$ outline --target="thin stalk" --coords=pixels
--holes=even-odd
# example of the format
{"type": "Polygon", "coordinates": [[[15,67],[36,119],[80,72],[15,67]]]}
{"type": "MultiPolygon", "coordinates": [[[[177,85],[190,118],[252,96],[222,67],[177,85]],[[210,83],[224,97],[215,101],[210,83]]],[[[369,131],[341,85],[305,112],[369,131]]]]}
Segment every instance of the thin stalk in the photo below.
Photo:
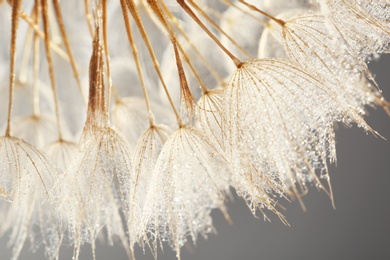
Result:
{"type": "Polygon", "coordinates": [[[58,23],[62,39],[64,43],[67,53],[69,57],[74,76],[76,80],[78,88],[80,92],[83,102],[84,100],[84,106],[86,103],[86,98],[83,93],[82,87],[79,75],[77,68],[76,62],[74,58],[73,53],[71,49],[68,37],[65,29],[63,17],[60,5],[58,0],[53,0],[52,2],[53,4],[57,22],[58,23]]]}
{"type": "Polygon", "coordinates": [[[15,83],[15,67],[16,49],[16,45],[17,33],[19,22],[19,14],[21,7],[22,0],[13,0],[12,5],[12,26],[11,30],[10,63],[9,88],[9,93],[8,112],[7,125],[5,134],[6,138],[11,136],[11,118],[12,112],[13,94],[15,83]]]}
{"type": "Polygon", "coordinates": [[[207,20],[207,21],[223,35],[237,48],[252,61],[253,57],[229,35],[216,23],[211,19],[209,15],[192,0],[186,0],[207,20]]]}
{"type": "Polygon", "coordinates": [[[266,26],[267,23],[255,16],[251,13],[234,3],[229,0],[222,0],[222,2],[228,6],[230,6],[240,11],[246,15],[250,17],[260,23],[264,26],[266,26]]]}
{"type": "MultiPolygon", "coordinates": [[[[102,26],[103,40],[104,52],[106,60],[106,65],[108,82],[107,97],[107,107],[109,110],[111,101],[112,81],[111,75],[110,60],[109,51],[108,47],[107,26],[107,19],[108,21],[107,14],[107,7],[108,1],[106,0],[102,0],[102,26]]],[[[109,119],[109,114],[108,117],[109,119]]]]}
{"type": "MultiPolygon", "coordinates": [[[[31,52],[30,53],[31,49],[30,46],[32,42],[33,32],[33,28],[29,26],[27,33],[24,47],[23,51],[22,60],[21,66],[18,79],[19,83],[23,85],[27,83],[27,77],[26,73],[31,52]]],[[[31,15],[35,20],[35,14],[36,4],[34,4],[31,14],[31,15]]]]}
{"type": "Polygon", "coordinates": [[[59,28],[58,27],[53,25],[55,22],[56,18],[53,17],[54,14],[53,13],[51,9],[50,8],[48,12],[49,24],[52,24],[49,29],[50,30],[51,40],[55,43],[59,45],[62,43],[62,42],[59,30],[58,30],[59,28]]]}
{"type": "Polygon", "coordinates": [[[175,107],[164,80],[156,57],[151,44],[144,27],[136,6],[134,2],[134,0],[125,0],[128,8],[134,20],[143,40],[145,43],[152,61],[161,83],[162,84],[167,97],[170,104],[174,112],[179,125],[182,126],[184,125],[178,112],[176,108],[175,107]]]}
{"type": "MultiPolygon", "coordinates": [[[[39,38],[38,34],[34,31],[33,48],[33,115],[35,116],[39,116],[40,114],[40,109],[39,84],[39,61],[40,63],[39,54],[39,38]]],[[[35,9],[35,17],[34,15],[35,21],[34,21],[37,25],[39,22],[39,18],[40,6],[38,0],[36,0],[35,9]]]]}
{"type": "Polygon", "coordinates": [[[260,13],[268,18],[272,20],[281,26],[284,27],[286,22],[271,15],[262,10],[251,4],[250,4],[243,0],[237,0],[241,3],[245,5],[251,9],[260,13]]]}
{"type": "Polygon", "coordinates": [[[237,68],[241,67],[243,63],[243,62],[233,55],[218,39],[200,20],[197,16],[192,10],[190,6],[189,7],[185,1],[186,0],[177,0],[178,3],[189,16],[206,32],[209,36],[225,53],[225,54],[229,56],[234,63],[237,68]]]}
{"type": "Polygon", "coordinates": [[[100,37],[100,29],[97,19],[95,22],[95,30],[93,42],[93,46],[92,53],[90,61],[89,70],[89,97],[87,115],[87,121],[85,125],[84,132],[87,133],[91,130],[95,131],[107,126],[109,122],[108,121],[108,111],[106,105],[105,93],[104,78],[104,73],[103,48],[101,44],[100,37]]]}
{"type": "Polygon", "coordinates": [[[49,68],[49,73],[52,89],[55,108],[56,122],[57,124],[59,140],[62,140],[62,131],[60,117],[57,90],[57,88],[54,75],[54,70],[51,53],[50,44],[50,34],[49,30],[50,24],[49,26],[48,11],[48,0],[41,0],[42,10],[42,18],[44,27],[45,39],[44,43],[45,41],[46,56],[49,68]]]}
{"type": "MultiPolygon", "coordinates": [[[[42,39],[45,40],[46,37],[44,32],[43,32],[39,29],[38,25],[34,23],[34,22],[24,11],[20,10],[19,12],[20,17],[27,22],[42,39]]],[[[69,57],[68,56],[58,45],[51,41],[50,40],[49,46],[50,44],[50,48],[52,48],[54,52],[56,52],[59,56],[63,58],[64,60],[69,61],[69,57]]]]}
{"type": "Polygon", "coordinates": [[[191,40],[187,34],[174,16],[171,17],[171,20],[176,27],[187,42],[195,52],[201,60],[205,66],[210,72],[219,84],[221,84],[223,83],[223,79],[222,78],[219,74],[207,60],[203,54],[202,56],[202,54],[197,47],[191,40]]]}
{"type": "Polygon", "coordinates": [[[94,32],[92,22],[92,17],[90,11],[90,9],[89,0],[84,0],[85,14],[86,19],[91,36],[94,37],[94,32]]]}
{"type": "Polygon", "coordinates": [[[180,33],[185,39],[190,46],[195,52],[201,60],[206,67],[214,77],[219,84],[223,84],[223,80],[218,73],[219,72],[216,72],[212,66],[207,60],[201,53],[195,44],[193,44],[191,40],[185,31],[176,18],[164,4],[163,7],[165,12],[170,20],[180,33]]]}
{"type": "Polygon", "coordinates": [[[130,21],[130,17],[129,16],[128,11],[126,8],[126,3],[122,0],[120,1],[124,20],[125,25],[128,38],[132,51],[132,52],[136,66],[138,75],[143,92],[148,112],[150,126],[153,127],[154,125],[154,117],[151,109],[150,102],[142,72],[137,48],[135,44],[131,29],[130,21]]]}
{"type": "Polygon", "coordinates": [[[181,91],[186,105],[189,112],[192,112],[193,108],[193,104],[196,103],[191,92],[189,88],[184,69],[180,55],[179,49],[179,45],[176,34],[172,26],[168,21],[165,14],[161,8],[160,5],[161,2],[158,0],[147,0],[147,1],[157,17],[158,17],[160,21],[163,25],[168,33],[174,50],[177,68],[178,73],[180,82],[181,91]]]}
{"type": "Polygon", "coordinates": [[[209,90],[206,86],[196,70],[192,63],[187,54],[179,42],[178,45],[181,54],[182,54],[185,61],[188,65],[194,76],[198,82],[201,88],[203,93],[205,93],[209,92],[209,90]]]}

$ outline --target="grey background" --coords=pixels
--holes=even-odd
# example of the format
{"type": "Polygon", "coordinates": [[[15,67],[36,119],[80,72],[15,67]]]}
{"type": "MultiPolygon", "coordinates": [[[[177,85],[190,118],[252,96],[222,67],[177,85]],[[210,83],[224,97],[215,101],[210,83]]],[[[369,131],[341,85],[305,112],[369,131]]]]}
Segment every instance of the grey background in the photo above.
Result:
{"type": "MultiPolygon", "coordinates": [[[[219,213],[215,213],[215,225],[218,231],[218,235],[210,235],[208,240],[199,239],[195,247],[182,250],[182,260],[200,259],[204,260],[211,259],[215,260],[220,259],[228,260],[245,259],[249,260],[262,259],[266,260],[277,259],[334,259],[390,259],[390,142],[365,133],[356,127],[349,129],[341,126],[337,133],[337,143],[338,165],[330,168],[336,206],[336,211],[332,208],[329,198],[323,193],[318,192],[314,189],[303,199],[309,211],[304,213],[297,202],[285,203],[287,210],[285,214],[292,227],[285,226],[274,217],[272,223],[265,222],[261,219],[255,219],[242,201],[238,199],[227,206],[235,225],[230,226],[219,213]]],[[[390,55],[386,55],[378,62],[372,62],[370,66],[387,99],[390,100],[390,55]]],[[[385,137],[390,140],[390,118],[381,110],[376,110],[369,109],[370,115],[367,119],[371,126],[385,137]]],[[[118,246],[113,247],[102,245],[98,245],[97,253],[98,259],[127,259],[123,250],[118,246]]],[[[20,258],[24,260],[44,259],[42,250],[34,254],[25,248],[20,258]]],[[[0,259],[10,259],[10,249],[6,248],[7,237],[3,237],[0,241],[0,259]]],[[[170,259],[175,259],[174,253],[167,246],[164,252],[159,255],[159,260],[170,259]]],[[[60,259],[71,259],[72,249],[63,247],[60,259]]],[[[80,259],[91,259],[90,248],[85,246],[80,259]]],[[[154,259],[150,254],[143,255],[141,248],[137,252],[137,259],[154,259]]]]}

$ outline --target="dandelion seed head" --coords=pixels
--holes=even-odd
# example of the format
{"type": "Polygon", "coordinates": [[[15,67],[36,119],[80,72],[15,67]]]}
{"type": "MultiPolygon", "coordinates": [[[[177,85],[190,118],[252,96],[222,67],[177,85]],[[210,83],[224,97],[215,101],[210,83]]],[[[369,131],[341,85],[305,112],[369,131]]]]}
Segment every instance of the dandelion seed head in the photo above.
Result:
{"type": "Polygon", "coordinates": [[[40,216],[45,215],[54,218],[55,212],[52,204],[54,200],[55,194],[51,188],[58,174],[54,168],[44,155],[30,144],[13,137],[0,137],[0,157],[2,162],[0,170],[1,182],[1,203],[7,210],[2,224],[0,229],[0,233],[10,232],[10,236],[9,245],[13,247],[13,254],[12,259],[17,259],[21,251],[26,240],[29,238],[33,245],[42,243],[42,238],[47,244],[46,250],[49,255],[53,248],[57,246],[59,233],[57,233],[56,225],[56,221],[45,223],[40,221],[40,216]],[[42,235],[35,241],[31,240],[30,236],[36,233],[42,235]],[[47,231],[46,227],[53,228],[50,237],[44,235],[47,231]],[[39,228],[37,233],[35,228],[39,228]]]}
{"type": "Polygon", "coordinates": [[[365,75],[366,65],[358,60],[349,52],[344,51],[334,44],[333,40],[328,36],[324,17],[320,14],[312,14],[298,17],[289,20],[283,28],[284,46],[291,60],[295,62],[315,75],[319,77],[329,85],[333,90],[337,92],[339,97],[343,99],[353,108],[363,110],[365,105],[375,102],[376,96],[380,94],[375,92],[375,90],[370,89],[370,86],[365,75]]]}
{"type": "MultiPolygon", "coordinates": [[[[324,172],[327,158],[334,158],[334,134],[333,125],[328,123],[331,117],[334,121],[348,117],[344,103],[338,101],[333,93],[320,81],[313,78],[298,68],[285,62],[276,60],[259,60],[245,64],[235,72],[229,84],[226,96],[228,100],[224,109],[227,129],[226,146],[231,148],[229,160],[233,163],[233,175],[238,184],[238,189],[244,194],[250,194],[251,186],[247,184],[241,186],[240,178],[249,179],[254,175],[271,183],[270,187],[262,186],[264,190],[268,190],[271,194],[275,192],[283,195],[283,191],[287,190],[293,195],[299,195],[296,187],[297,183],[304,188],[308,184],[318,182],[318,172],[324,172]],[[319,102],[324,105],[319,107],[314,104],[319,102]],[[315,100],[308,98],[310,96],[316,96],[315,100]],[[246,188],[250,192],[243,192],[246,188]],[[335,111],[334,107],[340,107],[335,111]]],[[[259,183],[254,181],[254,186],[259,183]]]]}
{"type": "MultiPolygon", "coordinates": [[[[389,34],[389,23],[387,22],[381,23],[376,16],[371,14],[367,9],[370,3],[360,4],[353,0],[321,0],[320,3],[322,9],[325,14],[327,21],[327,27],[332,36],[337,38],[340,42],[342,47],[361,55],[364,59],[376,53],[383,53],[389,51],[389,43],[390,39],[389,34]]],[[[388,5],[381,3],[384,10],[388,10],[388,5]]],[[[379,19],[384,16],[379,14],[379,19]]]]}
{"type": "Polygon", "coordinates": [[[155,254],[159,240],[167,242],[180,254],[180,247],[183,246],[189,235],[194,242],[199,235],[206,235],[212,230],[210,213],[212,209],[223,207],[226,193],[229,189],[230,172],[225,160],[198,130],[188,127],[182,127],[175,131],[166,142],[158,158],[145,202],[141,235],[148,242],[147,234],[155,254]]]}

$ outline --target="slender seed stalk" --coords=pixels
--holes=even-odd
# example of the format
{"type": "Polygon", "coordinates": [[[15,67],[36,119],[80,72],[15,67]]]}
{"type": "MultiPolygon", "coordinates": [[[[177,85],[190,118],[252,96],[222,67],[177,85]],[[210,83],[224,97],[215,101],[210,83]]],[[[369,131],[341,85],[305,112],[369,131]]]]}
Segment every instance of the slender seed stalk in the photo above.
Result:
{"type": "Polygon", "coordinates": [[[178,45],[181,55],[183,55],[183,57],[185,61],[189,66],[193,74],[200,85],[201,88],[203,93],[207,93],[209,90],[206,86],[205,84],[196,70],[187,54],[181,45],[181,44],[178,43],[178,45]]]}
{"type": "MultiPolygon", "coordinates": [[[[33,115],[35,116],[39,116],[40,114],[40,109],[39,82],[39,61],[40,63],[39,54],[40,56],[39,47],[39,35],[35,32],[34,31],[33,44],[33,115]]],[[[39,22],[39,15],[40,9],[39,0],[35,0],[35,10],[34,15],[35,21],[34,21],[37,25],[39,22]]]]}
{"type": "MultiPolygon", "coordinates": [[[[33,32],[33,28],[29,26],[27,33],[22,57],[22,61],[18,79],[19,83],[23,85],[27,83],[27,77],[26,73],[28,65],[28,62],[30,58],[31,50],[30,46],[32,42],[33,32]]],[[[34,20],[35,19],[35,15],[36,4],[33,5],[31,16],[34,20]]]]}
{"type": "Polygon", "coordinates": [[[105,104],[105,91],[103,73],[104,63],[103,65],[102,49],[100,39],[100,34],[99,32],[100,28],[98,24],[95,24],[96,30],[94,34],[93,47],[93,52],[91,56],[90,62],[89,73],[89,96],[87,116],[87,121],[86,126],[95,129],[107,124],[107,110],[105,104]],[[96,118],[97,115],[100,118],[96,118]]]}
{"type": "MultiPolygon", "coordinates": [[[[164,3],[165,2],[161,2],[161,3],[163,10],[167,17],[174,26],[178,29],[181,34],[186,40],[187,42],[190,46],[195,52],[202,61],[207,68],[209,69],[211,74],[215,77],[219,84],[223,81],[221,77],[219,75],[200,52],[198,48],[194,45],[187,35],[182,27],[177,20],[164,3]]],[[[196,71],[193,65],[188,56],[182,47],[180,43],[179,44],[180,50],[186,62],[190,67],[193,73],[200,85],[203,92],[205,93],[209,91],[210,90],[206,87],[201,78],[196,71]]]]}
{"type": "Polygon", "coordinates": [[[240,60],[229,51],[218,39],[200,20],[197,16],[192,10],[190,6],[189,7],[185,1],[186,0],[177,0],[178,3],[189,16],[206,32],[209,36],[221,49],[223,51],[229,56],[234,63],[237,68],[239,68],[242,66],[243,62],[240,60]]]}
{"type": "Polygon", "coordinates": [[[129,10],[135,22],[137,27],[140,32],[142,38],[145,43],[152,61],[161,83],[162,84],[167,97],[170,104],[175,114],[179,126],[183,126],[184,125],[182,120],[176,108],[175,107],[163,77],[160,68],[159,64],[156,57],[152,46],[146,32],[136,6],[134,2],[134,0],[126,0],[126,3],[129,10]]]}
{"type": "MultiPolygon", "coordinates": [[[[107,97],[107,108],[110,108],[111,99],[112,83],[110,63],[110,58],[108,46],[107,27],[107,19],[108,21],[107,14],[107,0],[102,0],[102,26],[103,40],[104,52],[106,60],[106,65],[108,82],[107,97]]],[[[109,115],[108,113],[108,117],[109,119],[109,115]]]]}
{"type": "MultiPolygon", "coordinates": [[[[34,23],[34,22],[24,11],[20,10],[20,14],[19,12],[20,17],[28,23],[34,30],[39,36],[41,38],[44,40],[46,39],[45,33],[40,30],[37,24],[34,23]]],[[[49,42],[50,48],[52,48],[54,52],[56,52],[60,57],[69,62],[70,60],[68,55],[62,50],[60,46],[50,40],[49,42]]]]}
{"type": "Polygon", "coordinates": [[[222,0],[222,3],[227,4],[225,5],[230,6],[238,10],[248,16],[249,16],[264,26],[266,26],[267,23],[264,21],[253,15],[252,13],[245,10],[240,6],[239,6],[235,3],[230,0],[222,0]]]}
{"type": "Polygon", "coordinates": [[[9,83],[9,91],[8,112],[7,125],[5,134],[6,138],[11,136],[11,118],[12,112],[13,94],[15,83],[15,67],[16,49],[16,45],[17,33],[19,22],[19,13],[21,8],[22,0],[14,0],[12,3],[12,22],[10,52],[10,65],[9,70],[10,68],[9,83]]]}
{"type": "Polygon", "coordinates": [[[131,30],[130,19],[127,8],[126,9],[126,4],[124,0],[120,0],[124,20],[126,31],[128,38],[132,51],[137,70],[137,72],[143,92],[147,109],[148,111],[150,127],[154,127],[154,118],[153,113],[151,109],[149,97],[144,80],[140,62],[138,54],[138,51],[134,41],[133,35],[131,30]]]}
{"type": "Polygon", "coordinates": [[[57,23],[58,23],[62,39],[64,43],[68,57],[69,57],[74,76],[76,80],[78,88],[85,106],[86,103],[86,98],[84,94],[83,93],[82,87],[79,75],[76,63],[69,41],[64,24],[63,16],[59,2],[59,0],[53,0],[54,11],[55,11],[57,23]]]}
{"type": "Polygon", "coordinates": [[[201,53],[194,43],[191,40],[188,35],[178,21],[169,10],[166,6],[165,4],[164,6],[164,10],[173,24],[178,30],[198,56],[206,67],[210,72],[219,84],[223,84],[223,80],[219,74],[201,53]]]}
{"type": "Polygon", "coordinates": [[[89,0],[84,0],[85,15],[89,30],[92,37],[94,37],[94,32],[93,28],[92,17],[90,11],[90,9],[89,0]]]}
{"type": "Polygon", "coordinates": [[[166,16],[160,6],[158,0],[147,0],[152,9],[163,25],[168,33],[172,44],[174,49],[175,56],[177,68],[178,71],[181,90],[186,105],[189,112],[192,113],[193,111],[193,104],[195,104],[194,98],[188,86],[187,80],[181,58],[180,59],[179,45],[176,34],[171,24],[167,20],[166,16]]]}
{"type": "Polygon", "coordinates": [[[245,5],[251,9],[260,13],[268,18],[272,20],[281,26],[284,27],[286,22],[271,15],[262,10],[251,4],[243,0],[239,0],[239,2],[245,5]]]}
{"type": "Polygon", "coordinates": [[[50,28],[48,16],[48,0],[41,0],[42,10],[42,17],[44,28],[44,32],[46,36],[45,39],[45,45],[47,61],[49,66],[49,74],[52,88],[54,104],[55,106],[55,110],[56,120],[58,131],[59,140],[63,139],[61,124],[59,109],[57,90],[56,81],[55,82],[54,71],[53,63],[52,59],[50,45],[50,35],[49,28],[50,28]]]}
{"type": "Polygon", "coordinates": [[[237,48],[245,55],[246,55],[248,59],[252,60],[253,58],[248,52],[229,35],[216,23],[209,17],[210,16],[192,0],[187,0],[208,22],[221,33],[237,48]]]}

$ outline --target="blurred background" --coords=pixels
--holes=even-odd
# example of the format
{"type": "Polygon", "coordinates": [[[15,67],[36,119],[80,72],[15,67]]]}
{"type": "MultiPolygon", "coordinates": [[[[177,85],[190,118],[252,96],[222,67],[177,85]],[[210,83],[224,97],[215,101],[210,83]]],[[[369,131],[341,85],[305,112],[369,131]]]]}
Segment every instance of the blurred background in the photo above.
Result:
{"type": "MultiPolygon", "coordinates": [[[[287,209],[284,213],[291,226],[286,226],[270,213],[272,223],[253,217],[243,201],[238,199],[228,204],[229,211],[234,224],[229,225],[218,211],[214,213],[215,226],[218,234],[209,236],[208,240],[199,239],[196,245],[184,248],[181,253],[183,260],[223,260],[244,260],[301,259],[335,260],[342,259],[390,259],[390,118],[381,110],[369,109],[368,123],[388,140],[384,140],[355,127],[351,129],[340,125],[336,133],[338,162],[336,166],[331,166],[330,171],[336,207],[333,209],[329,198],[323,193],[319,192],[313,187],[310,193],[303,199],[308,210],[304,213],[297,201],[282,203],[287,209]]],[[[385,97],[390,101],[390,54],[369,64],[385,97]]],[[[113,247],[98,243],[97,252],[97,259],[127,259],[125,252],[119,245],[113,247]]],[[[33,254],[26,245],[20,257],[21,260],[38,260],[45,259],[43,249],[33,254]]],[[[7,246],[7,235],[0,239],[0,260],[10,259],[11,251],[7,246]]],[[[175,259],[175,254],[166,246],[164,252],[160,252],[158,259],[162,260],[175,259]]],[[[60,259],[72,259],[72,247],[62,246],[60,259]]],[[[136,254],[138,260],[149,260],[154,258],[148,252],[144,255],[141,249],[137,249],[136,254]]],[[[92,259],[89,247],[84,247],[80,259],[92,259]]]]}

